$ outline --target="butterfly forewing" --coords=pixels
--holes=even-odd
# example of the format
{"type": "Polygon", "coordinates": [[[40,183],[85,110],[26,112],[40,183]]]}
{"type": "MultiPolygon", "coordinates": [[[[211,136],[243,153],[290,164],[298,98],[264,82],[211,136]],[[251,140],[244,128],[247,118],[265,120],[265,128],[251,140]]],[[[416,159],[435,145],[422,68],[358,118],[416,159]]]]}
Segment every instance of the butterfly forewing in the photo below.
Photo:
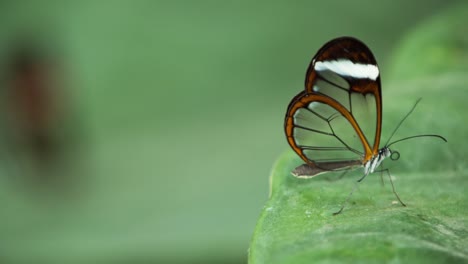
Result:
{"type": "Polygon", "coordinates": [[[335,169],[351,164],[355,165],[357,161],[366,162],[377,153],[380,136],[381,112],[381,99],[379,71],[375,60],[369,49],[361,42],[352,38],[345,37],[333,40],[323,46],[311,62],[306,77],[305,90],[299,94],[291,101],[286,115],[285,128],[288,141],[291,146],[308,165],[317,166],[321,164],[326,167],[335,169]]]}
{"type": "Polygon", "coordinates": [[[350,135],[355,135],[354,129],[351,125],[336,109],[325,103],[314,100],[311,96],[303,98],[303,107],[298,108],[294,113],[293,118],[293,135],[295,142],[309,160],[318,161],[346,160],[351,159],[359,159],[363,153],[363,148],[361,143],[350,135]]]}
{"type": "Polygon", "coordinates": [[[377,125],[377,110],[376,112],[377,102],[375,97],[373,94],[369,94],[351,93],[350,95],[352,108],[351,112],[356,122],[359,126],[361,130],[369,145],[369,146],[373,146],[375,142],[375,137],[377,125]]]}

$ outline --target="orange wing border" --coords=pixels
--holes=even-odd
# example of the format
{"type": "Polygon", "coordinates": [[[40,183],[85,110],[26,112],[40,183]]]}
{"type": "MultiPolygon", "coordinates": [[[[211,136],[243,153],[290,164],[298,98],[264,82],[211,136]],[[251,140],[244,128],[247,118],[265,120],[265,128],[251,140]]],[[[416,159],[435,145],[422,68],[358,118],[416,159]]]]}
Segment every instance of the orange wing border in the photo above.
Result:
{"type": "MultiPolygon", "coordinates": [[[[317,165],[315,162],[306,157],[301,148],[296,143],[294,137],[294,113],[300,108],[306,108],[311,102],[320,102],[329,105],[338,111],[352,126],[357,134],[363,145],[365,153],[362,161],[363,164],[372,158],[378,151],[378,138],[375,139],[374,148],[373,146],[372,150],[364,134],[355,119],[349,111],[337,101],[330,97],[321,94],[315,93],[310,94],[304,91],[297,95],[291,102],[288,108],[285,121],[285,131],[288,143],[299,156],[309,165],[317,165]],[[377,144],[377,150],[375,147],[377,144]]],[[[377,113],[377,129],[376,134],[380,135],[380,126],[381,115],[377,113]]],[[[377,109],[381,106],[380,97],[376,93],[377,109]]],[[[369,92],[365,90],[364,93],[369,92]]]]}

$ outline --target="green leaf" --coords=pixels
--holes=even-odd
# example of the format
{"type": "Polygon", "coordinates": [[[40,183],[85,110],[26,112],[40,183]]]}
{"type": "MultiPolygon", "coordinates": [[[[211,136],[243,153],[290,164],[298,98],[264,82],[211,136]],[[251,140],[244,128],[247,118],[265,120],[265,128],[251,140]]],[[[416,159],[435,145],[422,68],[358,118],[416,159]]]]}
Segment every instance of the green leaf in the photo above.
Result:
{"type": "Polygon", "coordinates": [[[401,157],[397,162],[385,161],[385,167],[389,167],[396,190],[408,207],[403,207],[396,200],[386,174],[375,173],[368,176],[359,186],[340,215],[333,215],[341,206],[361,175],[361,170],[346,175],[340,181],[334,181],[340,174],[325,174],[308,180],[294,178],[289,172],[302,162],[293,151],[288,151],[281,156],[274,166],[270,178],[270,196],[260,215],[249,249],[249,263],[325,263],[348,262],[457,263],[468,263],[468,198],[466,194],[468,183],[466,136],[468,132],[468,118],[465,112],[468,96],[468,77],[463,71],[468,68],[466,33],[466,22],[462,28],[460,22],[468,18],[468,5],[465,4],[435,18],[420,27],[406,38],[396,55],[393,70],[393,80],[384,84],[384,130],[382,138],[387,139],[392,129],[419,97],[424,97],[415,111],[398,132],[394,139],[416,134],[433,133],[442,135],[448,139],[448,144],[435,139],[415,140],[396,144],[391,148],[400,151],[401,157]],[[399,80],[397,76],[403,76],[405,80],[399,80]]]}
{"type": "Polygon", "coordinates": [[[452,263],[468,261],[468,233],[466,216],[468,212],[465,190],[468,173],[450,171],[440,172],[411,172],[399,174],[392,174],[398,193],[408,206],[404,207],[397,203],[388,182],[382,188],[379,174],[371,174],[354,194],[342,214],[333,217],[332,212],[337,211],[354,184],[355,177],[338,181],[329,181],[318,178],[303,180],[292,177],[288,172],[300,163],[293,152],[286,152],[277,162],[271,176],[272,191],[270,199],[265,206],[258,222],[251,245],[249,257],[249,263],[295,263],[377,261],[385,261],[398,260],[404,263],[452,263]]]}

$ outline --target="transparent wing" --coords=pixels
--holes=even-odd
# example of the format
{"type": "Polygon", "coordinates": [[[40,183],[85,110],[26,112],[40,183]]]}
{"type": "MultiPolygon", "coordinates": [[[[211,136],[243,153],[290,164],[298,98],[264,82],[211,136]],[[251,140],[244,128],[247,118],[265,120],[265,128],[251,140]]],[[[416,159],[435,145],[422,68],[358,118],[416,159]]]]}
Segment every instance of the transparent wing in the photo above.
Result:
{"type": "Polygon", "coordinates": [[[287,115],[286,124],[286,132],[288,136],[288,141],[295,151],[308,163],[318,163],[351,160],[362,160],[365,154],[366,150],[354,128],[342,112],[347,110],[343,107],[339,108],[332,107],[338,103],[333,98],[318,94],[305,94],[296,100],[287,115]]]}
{"type": "MultiPolygon", "coordinates": [[[[380,125],[377,115],[380,111],[378,104],[380,104],[380,92],[378,92],[379,84],[375,81],[367,79],[358,79],[342,76],[330,70],[325,70],[321,71],[315,71],[315,77],[312,87],[312,94],[322,95],[337,101],[330,105],[337,110],[344,107],[343,111],[348,111],[352,117],[351,121],[351,125],[357,126],[362,133],[363,139],[368,146],[375,146],[377,135],[377,130],[380,125]],[[368,92],[369,91],[362,92],[362,87],[370,87],[366,89],[373,91],[369,88],[373,86],[378,93],[368,92]]],[[[378,144],[375,150],[378,151],[378,144]]],[[[341,121],[346,123],[346,120],[341,121]]],[[[344,115],[342,118],[346,119],[344,115]]]]}
{"type": "Polygon", "coordinates": [[[380,138],[381,112],[381,100],[379,71],[374,58],[369,49],[361,42],[352,38],[340,38],[327,43],[316,55],[309,67],[306,78],[306,89],[295,97],[290,104],[286,115],[285,128],[288,141],[291,146],[308,165],[327,164],[326,167],[333,168],[350,164],[356,164],[356,160],[361,161],[361,164],[367,161],[378,152],[378,146],[380,138]],[[347,163],[342,161],[353,161],[347,163]]]}

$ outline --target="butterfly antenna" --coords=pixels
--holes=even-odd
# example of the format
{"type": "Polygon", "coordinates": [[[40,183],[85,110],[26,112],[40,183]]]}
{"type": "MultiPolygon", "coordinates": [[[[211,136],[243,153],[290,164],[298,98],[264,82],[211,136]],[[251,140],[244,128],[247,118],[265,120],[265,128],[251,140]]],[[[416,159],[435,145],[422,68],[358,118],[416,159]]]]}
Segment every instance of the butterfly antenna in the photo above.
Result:
{"type": "Polygon", "coordinates": [[[426,134],[411,136],[396,140],[390,143],[389,143],[391,139],[395,133],[401,125],[408,117],[414,110],[419,102],[420,102],[422,98],[419,98],[411,109],[405,116],[398,124],[392,133],[390,137],[386,143],[385,146],[388,147],[395,143],[410,139],[414,138],[423,137],[435,137],[441,139],[446,142],[448,141],[443,137],[439,135],[431,134],[426,134]]]}
{"type": "MultiPolygon", "coordinates": [[[[405,116],[398,124],[387,141],[385,145],[386,146],[388,147],[390,145],[388,145],[391,139],[402,124],[414,110],[419,102],[420,102],[422,98],[419,98],[411,109],[405,116]]],[[[394,142],[391,144],[395,143],[397,142],[394,142]]]]}
{"type": "Polygon", "coordinates": [[[391,143],[385,146],[387,146],[388,147],[398,142],[399,142],[410,139],[414,138],[423,137],[434,137],[439,138],[446,142],[447,142],[447,139],[439,135],[431,134],[422,134],[424,135],[419,135],[411,136],[396,140],[391,143]]]}

